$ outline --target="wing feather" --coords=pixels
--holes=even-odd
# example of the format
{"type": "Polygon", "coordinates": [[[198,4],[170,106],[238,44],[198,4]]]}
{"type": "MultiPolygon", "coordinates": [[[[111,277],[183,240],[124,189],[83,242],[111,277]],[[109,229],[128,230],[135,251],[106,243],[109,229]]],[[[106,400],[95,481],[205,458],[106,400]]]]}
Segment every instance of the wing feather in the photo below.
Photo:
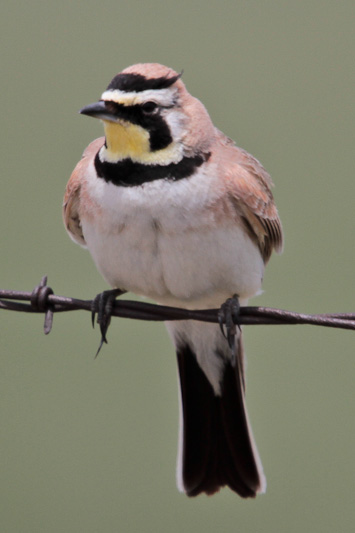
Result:
{"type": "Polygon", "coordinates": [[[226,168],[225,177],[229,199],[242,219],[248,232],[257,243],[266,264],[269,259],[274,248],[277,253],[281,253],[283,246],[283,235],[282,226],[271,190],[273,183],[269,175],[258,160],[245,151],[233,145],[228,139],[224,144],[223,166],[226,168]]]}
{"type": "Polygon", "coordinates": [[[85,240],[82,230],[80,217],[81,209],[81,201],[83,185],[85,179],[85,175],[88,166],[92,161],[104,142],[104,136],[93,141],[84,151],[82,158],[76,166],[70,178],[65,191],[63,206],[63,220],[66,228],[70,236],[74,241],[83,246],[87,246],[85,240]]]}

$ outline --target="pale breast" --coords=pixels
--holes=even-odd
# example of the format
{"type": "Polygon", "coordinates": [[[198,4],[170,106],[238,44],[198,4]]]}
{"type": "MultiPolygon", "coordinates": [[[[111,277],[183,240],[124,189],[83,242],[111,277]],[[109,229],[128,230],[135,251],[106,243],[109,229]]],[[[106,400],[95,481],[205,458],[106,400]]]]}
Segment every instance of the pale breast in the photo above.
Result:
{"type": "Polygon", "coordinates": [[[221,193],[215,186],[213,178],[201,175],[174,183],[165,180],[158,180],[139,187],[119,187],[101,180],[88,180],[86,193],[95,198],[98,207],[86,216],[84,212],[81,217],[82,228],[88,248],[100,272],[110,285],[150,297],[158,301],[172,305],[182,302],[186,306],[195,307],[200,304],[217,305],[232,294],[237,293],[243,298],[250,297],[260,289],[264,266],[258,247],[250,240],[241,224],[216,211],[218,197],[221,193]]]}

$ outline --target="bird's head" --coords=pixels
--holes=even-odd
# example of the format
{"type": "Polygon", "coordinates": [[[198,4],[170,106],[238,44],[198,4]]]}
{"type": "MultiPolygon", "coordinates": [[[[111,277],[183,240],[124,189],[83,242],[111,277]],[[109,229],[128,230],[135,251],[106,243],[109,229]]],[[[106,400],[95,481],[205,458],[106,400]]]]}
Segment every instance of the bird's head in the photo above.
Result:
{"type": "Polygon", "coordinates": [[[170,68],[154,63],[132,65],[114,77],[98,102],[84,107],[79,113],[101,119],[104,123],[106,142],[100,153],[101,160],[113,163],[128,158],[139,163],[164,165],[178,162],[185,156],[190,156],[202,151],[206,151],[214,136],[214,128],[206,109],[200,101],[190,95],[181,79],[181,75],[170,68]]]}

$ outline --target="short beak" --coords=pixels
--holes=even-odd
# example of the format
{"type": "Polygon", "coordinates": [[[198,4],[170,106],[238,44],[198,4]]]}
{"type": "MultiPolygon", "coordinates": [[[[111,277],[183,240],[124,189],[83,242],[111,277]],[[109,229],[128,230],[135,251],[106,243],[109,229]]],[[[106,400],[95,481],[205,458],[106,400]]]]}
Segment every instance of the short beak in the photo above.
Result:
{"type": "Polygon", "coordinates": [[[106,103],[104,101],[100,101],[86,106],[79,111],[79,113],[85,115],[96,118],[113,122],[117,122],[117,117],[106,107],[106,103]]]}

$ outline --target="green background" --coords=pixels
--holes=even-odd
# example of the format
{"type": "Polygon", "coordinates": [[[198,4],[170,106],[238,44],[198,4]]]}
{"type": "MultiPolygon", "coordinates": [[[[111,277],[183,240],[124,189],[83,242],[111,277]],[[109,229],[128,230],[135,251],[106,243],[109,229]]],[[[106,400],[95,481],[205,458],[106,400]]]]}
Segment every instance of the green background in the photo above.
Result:
{"type": "MultiPolygon", "coordinates": [[[[267,271],[263,294],[252,302],[302,312],[354,312],[354,187],[355,7],[354,1],[264,1],[260,0],[158,1],[23,1],[3,2],[1,13],[1,157],[0,198],[1,288],[30,291],[45,273],[57,294],[87,298],[106,288],[88,254],[70,241],[61,222],[61,203],[66,182],[87,143],[102,133],[101,124],[78,115],[79,108],[96,100],[115,74],[133,62],[156,61],[184,71],[184,80],[191,93],[203,100],[217,126],[261,160],[276,182],[275,195],[286,234],[285,254],[273,257],[267,271]]],[[[355,446],[354,391],[355,369],[354,332],[304,326],[245,328],[248,363],[247,404],[269,484],[266,495],[244,502],[226,488],[214,496],[189,499],[175,488],[178,411],[175,357],[163,325],[115,319],[109,333],[109,344],[95,361],[94,356],[99,340],[98,330],[92,330],[87,312],[55,315],[53,332],[46,338],[42,332],[43,317],[0,312],[1,349],[0,530],[6,532],[250,532],[353,532],[355,481],[354,450],[355,446]]]]}

